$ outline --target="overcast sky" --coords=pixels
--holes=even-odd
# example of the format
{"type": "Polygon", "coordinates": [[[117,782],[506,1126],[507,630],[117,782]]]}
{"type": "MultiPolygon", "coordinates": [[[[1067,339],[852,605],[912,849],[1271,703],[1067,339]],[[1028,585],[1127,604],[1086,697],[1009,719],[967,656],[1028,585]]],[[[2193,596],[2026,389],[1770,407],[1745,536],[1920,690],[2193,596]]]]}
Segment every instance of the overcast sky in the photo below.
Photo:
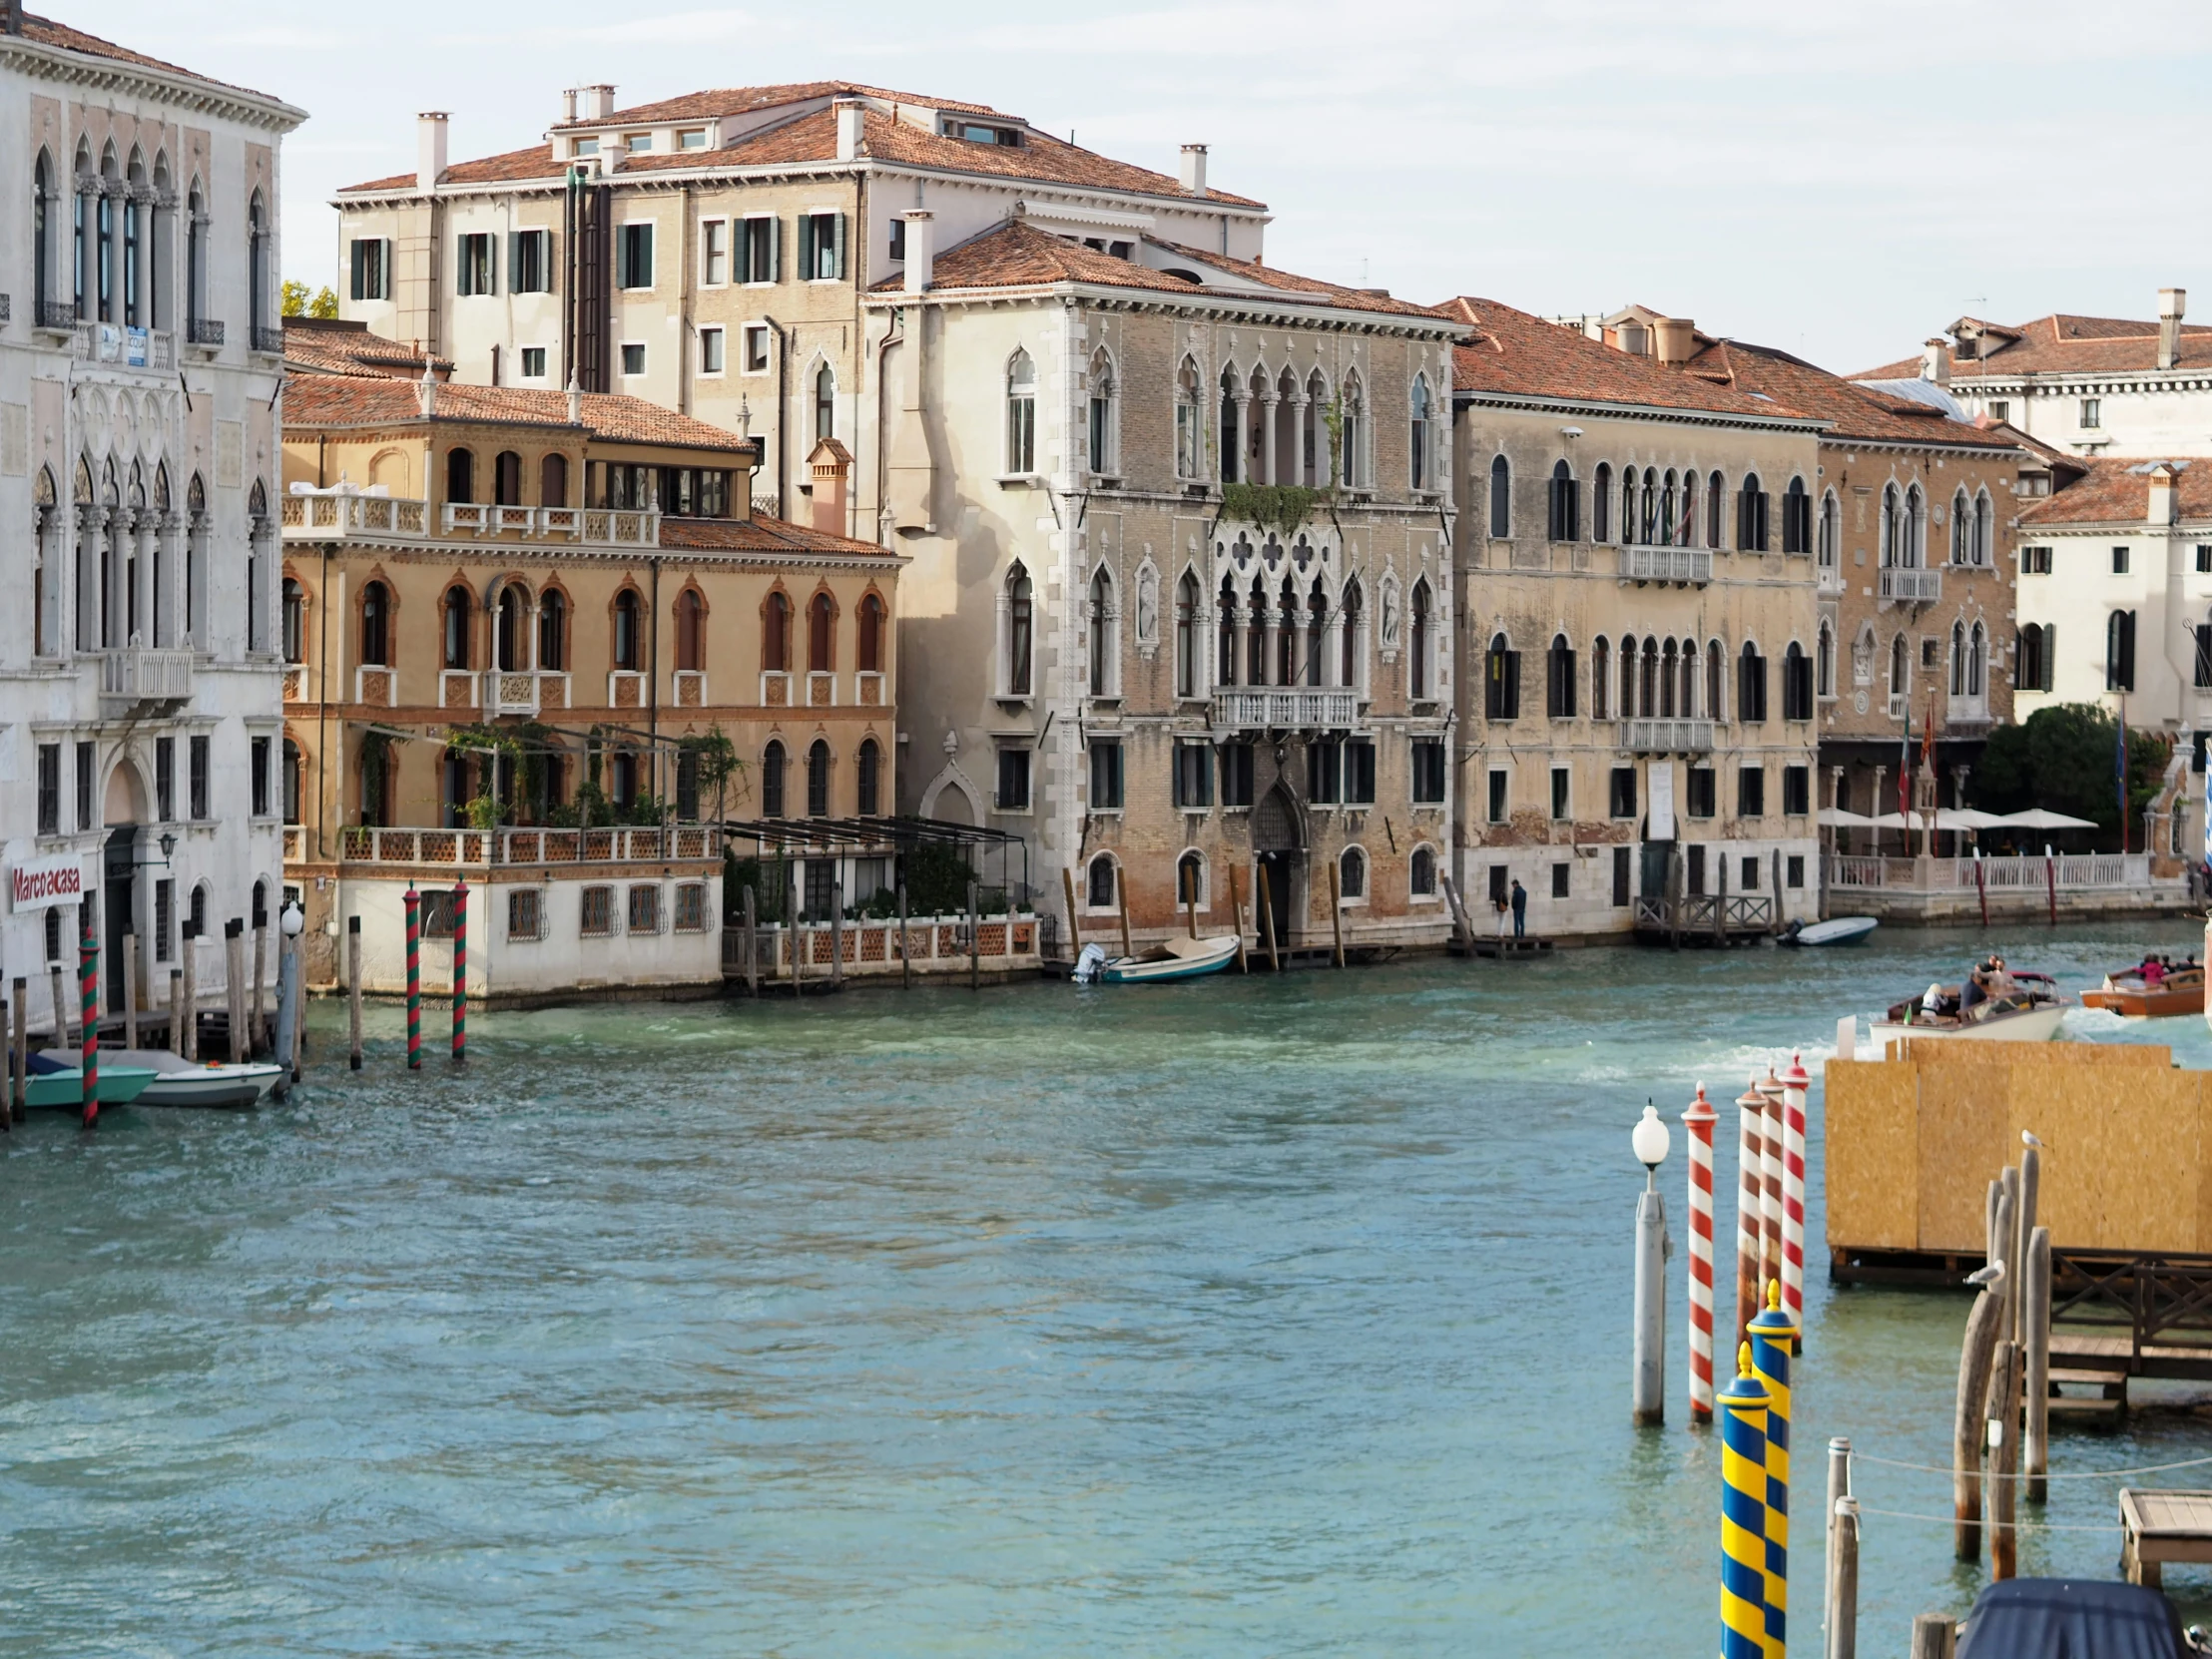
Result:
{"type": "Polygon", "coordinates": [[[1592,0],[1584,4],[1278,0],[1147,9],[1094,0],[1077,17],[959,0],[716,9],[676,1],[384,0],[372,7],[280,7],[266,1],[78,0],[66,20],[160,57],[276,94],[311,113],[284,149],[286,274],[321,283],[337,271],[333,188],[414,167],[414,112],[449,109],[455,160],[541,140],[566,85],[612,80],[622,106],[699,89],[836,77],[988,104],[1126,161],[1174,173],[1181,143],[1208,142],[1214,183],[1271,204],[1270,263],[1426,301],[1470,291],[1541,312],[1607,310],[1634,300],[1849,371],[1905,355],[1963,311],[2016,321],[2056,309],[2150,318],[2158,285],[2197,288],[2195,318],[2212,322],[2212,220],[2204,205],[2212,5],[1968,3],[1592,0]]]}

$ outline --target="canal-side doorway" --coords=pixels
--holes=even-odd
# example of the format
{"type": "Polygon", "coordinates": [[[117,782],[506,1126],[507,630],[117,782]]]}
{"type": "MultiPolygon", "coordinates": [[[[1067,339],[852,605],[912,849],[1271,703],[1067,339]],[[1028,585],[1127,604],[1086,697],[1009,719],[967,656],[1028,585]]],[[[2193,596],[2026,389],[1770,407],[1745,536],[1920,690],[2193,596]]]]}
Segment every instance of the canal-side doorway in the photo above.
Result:
{"type": "Polygon", "coordinates": [[[1265,895],[1278,945],[1295,943],[1292,917],[1299,913],[1294,889],[1302,875],[1305,863],[1303,831],[1298,807],[1286,786],[1280,780],[1260,803],[1252,818],[1257,869],[1266,873],[1265,895]]]}
{"type": "Polygon", "coordinates": [[[106,1010],[122,1010],[125,998],[125,936],[134,931],[138,824],[124,824],[112,829],[104,844],[102,887],[103,899],[103,952],[106,1010]]]}

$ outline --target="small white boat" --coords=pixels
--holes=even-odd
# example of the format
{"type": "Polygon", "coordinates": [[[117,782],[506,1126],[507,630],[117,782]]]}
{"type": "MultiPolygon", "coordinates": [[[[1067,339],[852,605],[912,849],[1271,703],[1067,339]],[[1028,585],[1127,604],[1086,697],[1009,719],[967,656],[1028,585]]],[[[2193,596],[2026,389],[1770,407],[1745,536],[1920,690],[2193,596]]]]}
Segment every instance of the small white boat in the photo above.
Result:
{"type": "Polygon", "coordinates": [[[1203,938],[1171,937],[1161,944],[1134,955],[1115,958],[1107,962],[1100,977],[1107,983],[1137,983],[1187,979],[1221,971],[1236,955],[1238,940],[1232,935],[1203,938]]]}
{"type": "Polygon", "coordinates": [[[1792,927],[1782,938],[1781,943],[1808,946],[1848,945],[1860,943],[1878,927],[1878,919],[1870,916],[1848,916],[1792,927]]]}
{"type": "Polygon", "coordinates": [[[223,1063],[191,1061],[168,1051],[102,1050],[102,1062],[147,1069],[157,1074],[133,1101],[142,1106],[209,1107],[229,1108],[254,1106],[264,1099],[284,1074],[285,1067],[272,1062],[223,1063]]]}
{"type": "MultiPolygon", "coordinates": [[[[1884,1053],[1886,1044],[1896,1038],[2043,1042],[2054,1038],[2069,1004],[2046,974],[2015,972],[2016,993],[1966,1010],[1929,1014],[1918,997],[1892,1006],[1885,1017],[1870,1020],[1870,1036],[1877,1055],[1884,1053]]],[[[1956,1010],[1957,987],[1947,987],[1946,1010],[1956,1010]]]]}

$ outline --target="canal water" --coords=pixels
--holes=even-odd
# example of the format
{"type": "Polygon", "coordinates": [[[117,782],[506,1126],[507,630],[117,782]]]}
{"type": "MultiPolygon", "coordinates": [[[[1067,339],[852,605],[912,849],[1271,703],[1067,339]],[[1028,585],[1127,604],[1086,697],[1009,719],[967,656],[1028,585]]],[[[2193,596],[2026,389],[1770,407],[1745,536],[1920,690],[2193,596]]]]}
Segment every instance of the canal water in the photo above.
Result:
{"type": "MultiPolygon", "coordinates": [[[[1632,1123],[1649,1095],[1674,1119],[1700,1079],[1724,1102],[1770,1060],[1826,1054],[1838,1019],[1957,973],[1985,935],[1887,929],[1859,951],[1577,952],[1523,967],[1441,961],[1151,988],[873,991],[808,1003],[623,1005],[477,1018],[467,1073],[400,1070],[398,1015],[372,1009],[369,1069],[345,1073],[339,1008],[317,1009],[312,1079],[292,1105],[247,1114],[111,1111],[93,1134],[46,1114],[0,1147],[0,1655],[1247,1655],[1713,1651],[1719,1490],[1714,1438],[1683,1426],[1681,1255],[1672,1263],[1668,1426],[1628,1426],[1632,1123]]],[[[1832,1288],[1815,1276],[1797,1397],[1796,1646],[1818,1651],[1820,1448],[1833,1432],[1891,1459],[1945,1465],[1961,1296],[1832,1288]]],[[[1947,1523],[1868,1516],[1862,1652],[1900,1655],[1915,1611],[1967,1606],[1980,1580],[1949,1562],[1947,1523]]],[[[2114,1574],[2113,1481],[2055,1481],[2049,1530],[2025,1536],[2022,1571],[2114,1574]]],[[[2212,1453],[2212,1422],[2182,1405],[2108,1434],[2060,1432],[2053,1467],[2082,1472],[2212,1453]]],[[[2014,965],[2050,967],[2076,988],[2143,943],[2190,948],[2192,927],[2000,932],[2014,965]]],[[[1863,1466],[1868,1509],[1947,1516],[1947,1477],[1863,1466]]],[[[2212,1064],[2201,1021],[2136,1026],[2076,1013],[2076,1036],[2174,1042],[2185,1064],[2212,1064]]],[[[1686,1228],[1680,1127],[1662,1176],[1678,1241],[1686,1228]]],[[[2212,1574],[2175,1574],[2186,1616],[2212,1620],[2212,1574]]],[[[1816,1092],[1811,1239],[1822,1238],[1816,1092]]]]}

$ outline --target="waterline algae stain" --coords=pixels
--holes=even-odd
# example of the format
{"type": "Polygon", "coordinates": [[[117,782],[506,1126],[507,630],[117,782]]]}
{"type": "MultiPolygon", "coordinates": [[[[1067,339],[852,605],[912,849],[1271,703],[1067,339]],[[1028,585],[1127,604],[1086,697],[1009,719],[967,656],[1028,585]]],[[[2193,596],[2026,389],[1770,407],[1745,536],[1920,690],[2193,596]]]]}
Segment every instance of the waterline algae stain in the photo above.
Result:
{"type": "MultiPolygon", "coordinates": [[[[1515,966],[1428,960],[1358,972],[1215,977],[1180,987],[877,991],[799,1003],[604,1006],[479,1019],[465,1069],[406,1070],[404,1009],[367,1008],[363,1072],[348,1073],[343,1005],[311,1009],[309,1066],[291,1106],[247,1113],[104,1111],[94,1132],[52,1113],[0,1143],[0,1448],[10,1570],[0,1577],[0,1654],[638,1653],[1323,1655],[1712,1650],[1721,1426],[1633,1429],[1622,1406],[1632,1291],[1621,1216],[1644,1180],[1625,1140],[1643,1105],[1804,1058],[1816,1078],[1839,1013],[1871,1010],[1987,948],[1988,935],[1888,929],[1861,953],[1580,951],[1515,966]]],[[[1826,1274],[1822,1096],[1809,1101],[1804,1351],[1789,1391],[1796,1439],[1945,1467],[1962,1296],[1830,1288],[1826,1274]]],[[[1861,1631],[1866,1651],[1901,1652],[1915,1611],[1965,1608],[1976,1581],[1951,1575],[1947,1530],[1882,1515],[1945,1512],[1945,1479],[1862,1462],[1861,1631]]],[[[2083,929],[2001,935],[2006,955],[2081,987],[2134,948],[2191,943],[2181,923],[2154,937],[2083,929]]],[[[2204,1449],[2191,1418],[2153,1411],[2111,1436],[2060,1432],[2052,1472],[2152,1463],[2204,1449]]],[[[2022,1532],[2020,1570],[2111,1577],[2117,1532],[2022,1532]]],[[[2075,1013],[2079,1035],[2171,1042],[2184,1065],[2212,1063],[2201,1021],[2142,1028],[2075,1013]]],[[[1796,1540],[1800,1650],[1816,1644],[1822,1526],[1796,1540]]],[[[2053,1480],[2048,1520],[2109,1524],[2105,1482],[2053,1480]]],[[[1822,1468],[1794,1470],[1800,1515],[1820,1512],[1822,1468]]],[[[1673,1353],[1687,1344],[1680,1279],[1668,1291],[1673,1353]]],[[[1721,1136],[1714,1182],[1732,1191],[1735,1152],[1721,1136]]]]}

